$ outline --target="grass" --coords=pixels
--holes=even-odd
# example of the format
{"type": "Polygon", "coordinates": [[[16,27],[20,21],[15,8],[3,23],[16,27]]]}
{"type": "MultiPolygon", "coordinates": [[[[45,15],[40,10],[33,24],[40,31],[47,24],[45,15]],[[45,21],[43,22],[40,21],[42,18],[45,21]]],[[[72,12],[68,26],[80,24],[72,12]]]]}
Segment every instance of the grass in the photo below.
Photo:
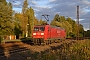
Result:
{"type": "Polygon", "coordinates": [[[13,42],[18,42],[31,40],[31,38],[20,38],[22,39],[18,39],[10,40],[2,40],[1,43],[13,42]]]}
{"type": "Polygon", "coordinates": [[[48,52],[43,52],[39,53],[37,52],[33,54],[32,55],[31,60],[90,60],[90,40],[80,40],[75,43],[73,44],[64,44],[62,48],[62,49],[55,50],[51,50],[48,52]]]}
{"type": "Polygon", "coordinates": [[[21,40],[2,40],[1,43],[5,43],[12,42],[21,42],[21,40]]]}

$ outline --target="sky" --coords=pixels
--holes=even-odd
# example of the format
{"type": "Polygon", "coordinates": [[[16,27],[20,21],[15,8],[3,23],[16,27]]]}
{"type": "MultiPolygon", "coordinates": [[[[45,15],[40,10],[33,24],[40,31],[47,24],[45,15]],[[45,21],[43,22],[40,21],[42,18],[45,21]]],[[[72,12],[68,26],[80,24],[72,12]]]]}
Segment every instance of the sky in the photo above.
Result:
{"type": "MultiPolygon", "coordinates": [[[[65,16],[66,18],[69,17],[76,21],[77,15],[77,5],[79,5],[79,20],[80,24],[82,24],[84,28],[84,30],[86,30],[90,29],[90,0],[28,0],[28,7],[32,7],[34,9],[35,15],[40,21],[41,17],[44,18],[42,16],[43,14],[47,14],[51,16],[49,16],[49,21],[51,21],[57,13],[58,14],[61,16],[65,16]]],[[[17,12],[21,12],[22,8],[22,7],[24,0],[7,0],[7,2],[11,2],[13,6],[13,10],[15,10],[17,12]]]]}

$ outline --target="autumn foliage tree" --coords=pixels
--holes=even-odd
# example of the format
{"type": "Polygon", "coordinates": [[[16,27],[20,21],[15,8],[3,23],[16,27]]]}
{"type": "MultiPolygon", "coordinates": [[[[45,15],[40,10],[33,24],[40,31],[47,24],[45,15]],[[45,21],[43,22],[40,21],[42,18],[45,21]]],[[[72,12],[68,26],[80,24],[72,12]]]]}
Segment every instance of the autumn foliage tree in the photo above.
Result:
{"type": "Polygon", "coordinates": [[[19,35],[20,37],[22,33],[21,29],[22,31],[21,27],[20,22],[21,24],[22,14],[18,13],[15,13],[13,17],[14,23],[14,34],[16,35],[16,39],[18,37],[19,39],[19,35]]]}
{"type": "Polygon", "coordinates": [[[24,0],[23,4],[21,18],[22,16],[20,24],[21,26],[22,32],[22,36],[25,37],[26,31],[26,27],[28,23],[28,18],[27,14],[28,16],[27,12],[28,8],[28,3],[27,2],[29,1],[25,0],[24,0]]]}
{"type": "Polygon", "coordinates": [[[28,11],[27,17],[28,15],[28,36],[32,37],[30,36],[32,36],[32,32],[34,25],[35,18],[34,14],[34,10],[30,7],[29,9],[28,7],[27,13],[28,11]]]}
{"type": "Polygon", "coordinates": [[[7,2],[5,1],[7,0],[0,0],[0,35],[9,35],[13,34],[13,27],[14,29],[12,18],[13,12],[12,8],[12,4],[7,2]]]}
{"type": "Polygon", "coordinates": [[[18,20],[19,24],[21,28],[22,33],[22,37],[28,37],[25,35],[29,35],[27,36],[31,37],[33,28],[36,23],[37,25],[38,21],[37,19],[34,15],[34,10],[30,7],[29,9],[28,4],[27,2],[29,1],[25,0],[24,0],[22,9],[22,13],[17,13],[15,17],[17,18],[14,20],[18,20]]]}

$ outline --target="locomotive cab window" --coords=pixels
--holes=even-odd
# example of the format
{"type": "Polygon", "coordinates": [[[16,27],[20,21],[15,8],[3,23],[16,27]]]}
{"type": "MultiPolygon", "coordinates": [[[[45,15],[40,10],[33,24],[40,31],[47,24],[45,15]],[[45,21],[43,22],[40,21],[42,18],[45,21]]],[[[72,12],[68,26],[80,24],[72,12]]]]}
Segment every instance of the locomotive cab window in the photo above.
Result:
{"type": "Polygon", "coordinates": [[[44,31],[46,29],[43,27],[34,27],[34,31],[44,31]]]}
{"type": "Polygon", "coordinates": [[[40,27],[39,31],[44,31],[45,28],[44,27],[40,27]]]}
{"type": "Polygon", "coordinates": [[[39,31],[39,27],[34,27],[34,31],[39,31]]]}

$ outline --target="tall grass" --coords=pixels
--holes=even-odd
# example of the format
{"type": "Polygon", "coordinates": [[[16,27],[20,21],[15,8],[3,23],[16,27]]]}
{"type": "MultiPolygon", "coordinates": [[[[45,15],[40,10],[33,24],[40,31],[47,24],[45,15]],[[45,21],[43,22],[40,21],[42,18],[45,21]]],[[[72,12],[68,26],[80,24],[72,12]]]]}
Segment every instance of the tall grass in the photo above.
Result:
{"type": "MultiPolygon", "coordinates": [[[[66,44],[68,43],[63,44],[63,46],[59,49],[53,50],[49,50],[48,52],[44,52],[46,51],[40,53],[36,52],[33,54],[32,55],[30,58],[30,60],[90,60],[90,40],[83,40],[81,41],[82,40],[75,42],[77,43],[71,44],[66,44]]],[[[28,58],[27,60],[29,60],[28,58]]]]}

